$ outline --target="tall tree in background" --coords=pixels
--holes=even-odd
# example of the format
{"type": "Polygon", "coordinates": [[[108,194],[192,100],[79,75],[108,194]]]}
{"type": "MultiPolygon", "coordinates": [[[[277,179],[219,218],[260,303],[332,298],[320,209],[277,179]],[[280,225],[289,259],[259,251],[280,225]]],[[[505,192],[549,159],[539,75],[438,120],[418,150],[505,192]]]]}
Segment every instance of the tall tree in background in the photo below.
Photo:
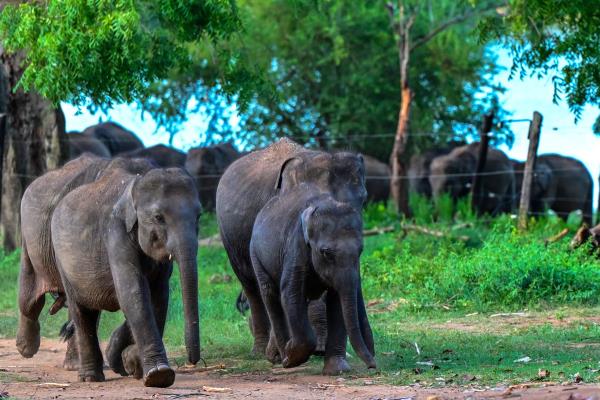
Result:
{"type": "Polygon", "coordinates": [[[413,87],[417,81],[412,78],[410,72],[410,66],[413,61],[413,54],[426,45],[437,36],[457,25],[465,22],[476,16],[495,10],[499,3],[495,2],[480,1],[477,5],[472,5],[466,2],[456,1],[434,1],[398,0],[397,4],[391,3],[386,4],[389,13],[392,29],[396,39],[399,63],[400,103],[398,119],[390,161],[392,171],[391,192],[399,212],[408,215],[410,211],[408,203],[408,183],[406,179],[406,153],[409,137],[412,103],[414,94],[413,87]]]}
{"type": "Polygon", "coordinates": [[[47,2],[0,2],[0,37],[2,44],[0,55],[3,76],[0,97],[0,111],[8,114],[4,140],[1,224],[5,250],[13,250],[19,243],[19,208],[21,196],[29,181],[59,164],[64,160],[64,120],[56,105],[61,101],[92,108],[107,108],[116,103],[128,103],[146,96],[154,83],[169,79],[172,75],[189,74],[197,81],[203,72],[194,69],[201,61],[218,71],[221,87],[232,92],[240,91],[242,100],[252,74],[238,55],[219,45],[241,28],[234,2],[229,0],[193,1],[183,2],[176,0],[145,1],[115,0],[83,1],[54,0],[47,2]]]}

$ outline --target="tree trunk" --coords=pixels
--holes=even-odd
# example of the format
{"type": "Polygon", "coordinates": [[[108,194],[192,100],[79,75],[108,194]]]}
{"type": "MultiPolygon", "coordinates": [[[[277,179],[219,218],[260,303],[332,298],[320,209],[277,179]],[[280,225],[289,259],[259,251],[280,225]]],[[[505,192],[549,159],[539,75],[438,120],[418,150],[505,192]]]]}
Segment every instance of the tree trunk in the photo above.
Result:
{"type": "Polygon", "coordinates": [[[401,106],[399,114],[399,119],[390,161],[392,170],[391,192],[398,211],[406,216],[410,215],[408,192],[408,181],[404,178],[406,177],[405,156],[408,141],[411,103],[413,94],[411,89],[407,85],[402,88],[401,99],[401,106]]]}
{"type": "Polygon", "coordinates": [[[2,244],[5,251],[11,251],[17,248],[21,243],[20,224],[20,200],[29,183],[47,171],[56,168],[64,162],[68,154],[67,144],[65,140],[65,121],[61,110],[53,107],[50,103],[35,92],[25,92],[21,89],[14,90],[23,72],[22,66],[23,54],[7,54],[0,48],[1,77],[0,92],[0,113],[7,113],[4,138],[4,151],[2,157],[2,183],[0,225],[0,233],[2,237],[2,244]]]}

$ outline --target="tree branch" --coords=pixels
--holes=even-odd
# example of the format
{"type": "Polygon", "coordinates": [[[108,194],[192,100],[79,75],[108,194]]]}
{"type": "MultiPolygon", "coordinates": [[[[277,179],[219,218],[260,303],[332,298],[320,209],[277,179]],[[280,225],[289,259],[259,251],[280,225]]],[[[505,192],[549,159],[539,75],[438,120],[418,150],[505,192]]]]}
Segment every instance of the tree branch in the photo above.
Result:
{"type": "Polygon", "coordinates": [[[494,5],[478,10],[473,10],[469,12],[459,15],[453,17],[447,20],[443,23],[438,26],[425,35],[415,40],[410,49],[411,52],[422,45],[423,45],[432,39],[437,35],[452,26],[460,23],[474,16],[486,13],[500,6],[498,5],[494,5]]]}

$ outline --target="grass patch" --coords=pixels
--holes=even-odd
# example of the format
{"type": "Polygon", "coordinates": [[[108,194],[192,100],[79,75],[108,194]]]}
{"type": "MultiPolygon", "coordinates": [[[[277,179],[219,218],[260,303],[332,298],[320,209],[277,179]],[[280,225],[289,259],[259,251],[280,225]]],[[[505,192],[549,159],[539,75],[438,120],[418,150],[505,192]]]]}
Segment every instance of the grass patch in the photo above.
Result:
{"type": "MultiPolygon", "coordinates": [[[[370,376],[392,383],[405,384],[417,382],[430,385],[464,383],[465,377],[475,376],[477,383],[490,384],[498,381],[515,382],[534,379],[539,368],[551,370],[551,379],[568,379],[577,372],[587,381],[596,381],[599,347],[589,344],[600,338],[600,329],[594,321],[600,297],[600,263],[590,255],[585,247],[574,252],[568,249],[569,238],[545,247],[544,240],[569,225],[554,217],[532,220],[528,233],[519,233],[512,218],[505,216],[492,219],[473,215],[465,202],[453,208],[443,202],[434,206],[419,199],[410,199],[416,214],[410,222],[448,233],[449,237],[439,238],[411,232],[401,239],[399,232],[401,224],[390,205],[372,205],[365,210],[365,228],[395,226],[396,233],[366,237],[362,263],[363,286],[375,334],[379,369],[376,373],[366,371],[355,355],[350,360],[358,376],[370,376]],[[490,313],[525,309],[544,313],[546,321],[505,326],[490,317],[490,313]],[[531,358],[530,363],[517,363],[513,361],[526,356],[531,358]],[[470,237],[468,242],[452,239],[458,235],[470,237]],[[475,312],[480,313],[475,317],[464,317],[475,312]],[[420,354],[416,353],[415,342],[419,345],[420,354]],[[492,331],[484,326],[499,326],[492,331]]],[[[199,290],[203,355],[210,362],[225,362],[230,372],[253,371],[270,371],[269,362],[249,356],[252,342],[246,319],[237,312],[234,303],[240,287],[231,270],[224,250],[217,247],[202,247],[199,252],[199,290]],[[231,280],[212,277],[230,275],[231,280]]],[[[17,287],[19,252],[7,255],[0,254],[0,337],[15,337],[17,323],[17,287]]],[[[171,281],[170,305],[164,342],[173,355],[182,355],[184,323],[178,274],[176,270],[171,281]]],[[[40,319],[43,337],[56,337],[66,317],[65,309],[51,318],[45,309],[40,319]]],[[[123,314],[103,312],[100,326],[100,338],[106,341],[115,327],[123,321],[123,314]]],[[[213,236],[218,231],[214,214],[205,214],[202,218],[201,237],[213,236]]],[[[314,357],[302,373],[315,374],[320,372],[322,361],[314,357]]]]}

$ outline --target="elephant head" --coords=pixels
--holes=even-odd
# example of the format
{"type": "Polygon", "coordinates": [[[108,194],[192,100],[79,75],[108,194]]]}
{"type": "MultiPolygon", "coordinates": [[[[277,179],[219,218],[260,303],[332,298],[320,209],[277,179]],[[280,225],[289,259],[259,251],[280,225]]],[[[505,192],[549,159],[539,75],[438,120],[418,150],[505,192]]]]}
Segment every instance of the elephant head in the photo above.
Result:
{"type": "Polygon", "coordinates": [[[362,219],[360,211],[348,204],[339,202],[328,196],[323,199],[314,202],[302,212],[300,221],[305,242],[309,248],[311,264],[318,275],[328,286],[337,292],[341,303],[344,322],[351,344],[360,358],[366,363],[369,368],[375,368],[373,336],[368,320],[362,294],[360,274],[360,256],[363,248],[362,225],[362,219]]]}
{"type": "Polygon", "coordinates": [[[444,193],[449,193],[452,198],[455,199],[468,195],[471,189],[473,174],[476,169],[477,160],[475,155],[467,151],[461,151],[464,149],[460,148],[447,155],[435,158],[431,163],[429,180],[434,198],[438,198],[444,193]]]}
{"type": "Polygon", "coordinates": [[[363,156],[348,152],[331,153],[307,151],[298,154],[284,161],[281,166],[275,187],[284,193],[300,184],[307,184],[321,193],[330,195],[338,201],[352,205],[355,209],[361,209],[366,201],[367,195],[365,183],[365,168],[363,156]]]}
{"type": "Polygon", "coordinates": [[[124,207],[126,231],[131,232],[137,225],[137,239],[141,250],[150,258],[159,262],[169,262],[173,257],[179,266],[185,319],[185,341],[189,362],[196,364],[200,357],[197,262],[198,240],[198,221],[200,210],[197,191],[191,177],[180,168],[171,168],[167,169],[153,169],[135,179],[128,187],[121,201],[124,207]]]}

